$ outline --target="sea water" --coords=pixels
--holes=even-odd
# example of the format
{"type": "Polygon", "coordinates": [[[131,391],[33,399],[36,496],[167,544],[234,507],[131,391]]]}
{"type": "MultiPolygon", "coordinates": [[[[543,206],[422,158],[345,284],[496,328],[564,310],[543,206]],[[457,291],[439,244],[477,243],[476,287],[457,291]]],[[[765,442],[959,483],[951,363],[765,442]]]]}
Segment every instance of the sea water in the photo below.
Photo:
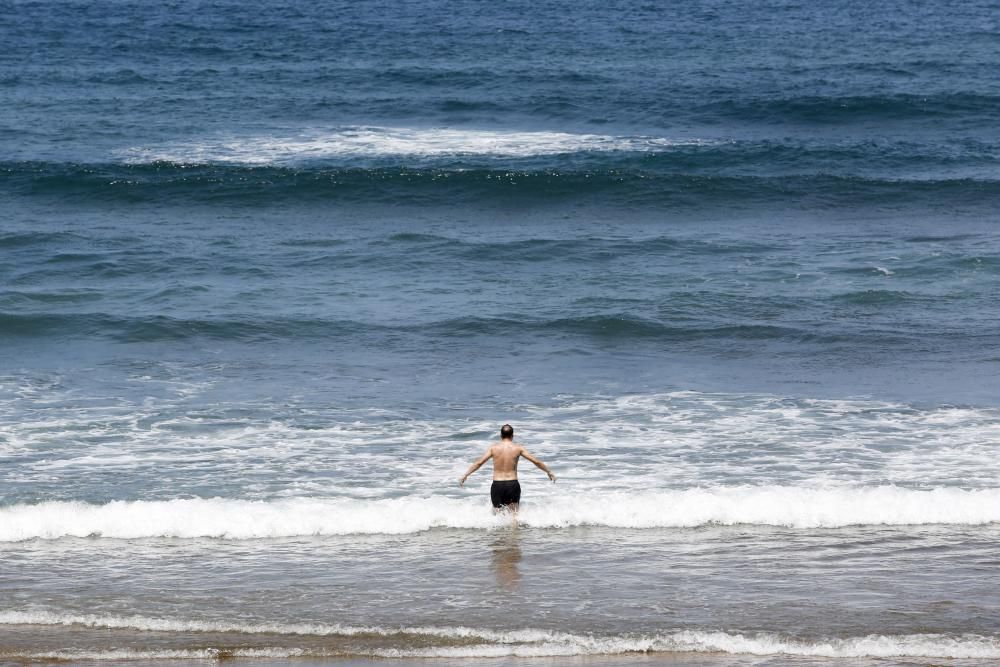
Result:
{"type": "Polygon", "coordinates": [[[118,662],[235,658],[300,661],[427,658],[489,664],[499,659],[706,664],[994,664],[1000,657],[1000,259],[1000,7],[995,3],[592,2],[143,2],[0,1],[0,569],[0,659],[118,662]],[[523,503],[516,527],[488,504],[489,464],[459,488],[458,479],[506,423],[559,477],[555,484],[522,462],[523,503]]]}

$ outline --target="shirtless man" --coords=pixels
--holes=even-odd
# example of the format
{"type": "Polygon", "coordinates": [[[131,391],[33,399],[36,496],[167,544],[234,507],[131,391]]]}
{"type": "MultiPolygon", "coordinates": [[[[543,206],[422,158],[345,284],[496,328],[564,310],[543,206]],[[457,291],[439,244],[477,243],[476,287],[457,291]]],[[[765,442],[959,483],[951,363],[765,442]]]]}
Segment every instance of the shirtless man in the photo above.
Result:
{"type": "Polygon", "coordinates": [[[556,482],[556,477],[542,461],[534,457],[521,445],[513,442],[513,426],[506,424],[500,429],[501,441],[491,446],[478,460],[474,462],[460,480],[460,485],[464,485],[467,478],[492,457],[494,462],[493,481],[491,488],[491,500],[495,510],[509,509],[517,513],[521,492],[517,476],[518,459],[522,456],[547,473],[550,480],[556,482]]]}

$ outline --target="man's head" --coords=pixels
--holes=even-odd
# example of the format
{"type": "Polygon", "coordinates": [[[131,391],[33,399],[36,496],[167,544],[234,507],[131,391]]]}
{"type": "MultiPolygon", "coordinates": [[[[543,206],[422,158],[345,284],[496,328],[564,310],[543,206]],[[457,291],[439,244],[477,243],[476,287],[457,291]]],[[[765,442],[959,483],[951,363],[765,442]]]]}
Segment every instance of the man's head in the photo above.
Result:
{"type": "Polygon", "coordinates": [[[514,431],[512,426],[509,424],[505,424],[501,427],[500,432],[501,438],[505,440],[512,440],[514,431]]]}

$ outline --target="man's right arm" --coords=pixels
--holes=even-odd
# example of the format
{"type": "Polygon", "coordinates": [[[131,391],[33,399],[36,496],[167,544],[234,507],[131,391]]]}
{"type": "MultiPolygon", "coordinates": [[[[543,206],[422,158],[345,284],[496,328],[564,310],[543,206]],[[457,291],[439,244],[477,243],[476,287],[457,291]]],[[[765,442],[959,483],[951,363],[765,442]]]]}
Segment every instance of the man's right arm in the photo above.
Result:
{"type": "Polygon", "coordinates": [[[491,446],[479,459],[472,464],[468,470],[460,479],[460,486],[462,486],[468,477],[477,470],[488,460],[493,456],[493,447],[491,446]]]}

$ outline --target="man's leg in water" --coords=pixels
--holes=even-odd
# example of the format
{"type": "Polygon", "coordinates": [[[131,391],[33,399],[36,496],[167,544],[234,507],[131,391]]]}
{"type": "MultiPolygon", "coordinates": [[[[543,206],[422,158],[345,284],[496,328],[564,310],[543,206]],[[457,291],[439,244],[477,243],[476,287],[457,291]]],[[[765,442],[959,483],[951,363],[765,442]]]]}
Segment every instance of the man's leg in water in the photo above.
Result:
{"type": "Polygon", "coordinates": [[[519,503],[512,503],[498,507],[493,508],[494,515],[506,514],[510,516],[511,524],[514,528],[518,526],[518,515],[519,503]]]}

